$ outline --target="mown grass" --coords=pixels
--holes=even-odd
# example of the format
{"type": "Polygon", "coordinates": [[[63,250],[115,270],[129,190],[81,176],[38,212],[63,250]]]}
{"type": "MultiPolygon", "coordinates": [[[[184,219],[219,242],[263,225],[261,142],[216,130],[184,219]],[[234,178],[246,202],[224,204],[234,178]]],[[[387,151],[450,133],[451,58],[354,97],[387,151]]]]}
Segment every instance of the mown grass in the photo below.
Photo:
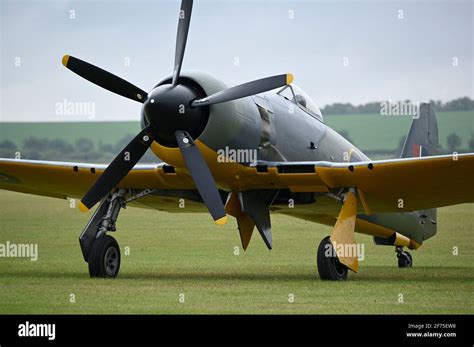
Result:
{"type": "Polygon", "coordinates": [[[410,269],[398,269],[392,247],[374,246],[370,237],[357,234],[357,241],[365,243],[365,260],[360,263],[360,273],[350,273],[348,282],[338,283],[320,281],[317,274],[315,252],[319,241],[330,232],[330,228],[280,215],[273,215],[274,248],[271,252],[266,249],[259,235],[255,234],[247,251],[234,255],[235,246],[240,247],[240,241],[234,220],[223,227],[216,227],[207,214],[176,214],[132,208],[123,210],[118,221],[118,230],[115,235],[122,249],[122,264],[120,276],[114,280],[90,279],[79,248],[78,236],[89,216],[68,207],[70,202],[0,191],[0,242],[39,243],[39,259],[35,262],[20,258],[0,258],[0,313],[295,313],[442,313],[474,313],[474,244],[473,221],[474,203],[441,209],[439,213],[439,234],[424,244],[420,250],[413,252],[415,266],[410,269]],[[179,303],[179,294],[184,294],[185,302],[179,303]],[[289,303],[289,294],[294,294],[295,302],[289,303]],[[453,255],[453,247],[458,247],[459,255],[453,255]],[[75,294],[75,303],[70,302],[70,294],[75,294]],[[130,255],[124,255],[125,247],[129,247],[130,255]],[[403,304],[398,301],[403,294],[403,304]]]}

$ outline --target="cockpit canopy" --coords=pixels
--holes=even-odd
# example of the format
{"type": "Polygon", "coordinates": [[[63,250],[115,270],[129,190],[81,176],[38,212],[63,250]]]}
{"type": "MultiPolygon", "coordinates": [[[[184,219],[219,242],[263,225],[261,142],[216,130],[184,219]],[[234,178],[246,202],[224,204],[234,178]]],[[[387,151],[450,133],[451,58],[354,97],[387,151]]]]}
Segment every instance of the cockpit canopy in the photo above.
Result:
{"type": "Polygon", "coordinates": [[[314,102],[301,88],[294,84],[286,86],[279,90],[277,94],[287,99],[288,100],[292,101],[305,111],[322,122],[323,122],[323,117],[321,112],[318,106],[314,102]]]}

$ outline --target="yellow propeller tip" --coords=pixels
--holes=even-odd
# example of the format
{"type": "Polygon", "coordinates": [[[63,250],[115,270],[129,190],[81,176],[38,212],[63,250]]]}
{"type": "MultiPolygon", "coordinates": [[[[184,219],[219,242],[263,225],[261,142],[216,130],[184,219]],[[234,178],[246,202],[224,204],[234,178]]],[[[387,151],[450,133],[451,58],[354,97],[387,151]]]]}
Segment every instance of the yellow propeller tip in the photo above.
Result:
{"type": "Polygon", "coordinates": [[[227,216],[225,216],[217,220],[215,220],[215,223],[218,225],[225,225],[227,222],[227,216]]]}
{"type": "Polygon", "coordinates": [[[66,68],[70,57],[69,55],[64,55],[62,59],[62,63],[66,68]]]}
{"type": "Polygon", "coordinates": [[[86,207],[86,205],[81,202],[80,202],[78,207],[81,212],[86,212],[90,210],[88,209],[90,208],[86,207]]]}
{"type": "Polygon", "coordinates": [[[289,73],[286,76],[286,84],[288,85],[292,83],[294,79],[294,78],[293,74],[289,73]]]}

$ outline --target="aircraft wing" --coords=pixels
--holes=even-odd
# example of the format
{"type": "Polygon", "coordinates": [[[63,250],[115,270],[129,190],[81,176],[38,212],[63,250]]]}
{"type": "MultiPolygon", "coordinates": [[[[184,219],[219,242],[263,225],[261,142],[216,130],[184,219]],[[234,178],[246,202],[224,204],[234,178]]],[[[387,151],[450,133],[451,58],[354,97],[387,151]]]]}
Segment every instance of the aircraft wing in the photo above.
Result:
{"type": "MultiPolygon", "coordinates": [[[[239,191],[252,190],[269,190],[288,189],[294,192],[337,192],[338,188],[357,188],[358,196],[367,214],[387,212],[407,212],[470,202],[474,202],[474,153],[451,155],[359,162],[355,163],[309,162],[260,162],[256,165],[248,167],[240,166],[241,170],[228,181],[229,190],[239,191]]],[[[23,160],[0,159],[0,189],[60,198],[81,198],[107,165],[82,164],[23,160]]],[[[196,188],[190,176],[164,164],[155,165],[138,165],[119,183],[118,187],[137,191],[156,188],[161,196],[173,196],[170,192],[194,194],[196,188]]],[[[159,208],[153,197],[149,196],[138,200],[150,207],[159,208]]]]}
{"type": "MultiPolygon", "coordinates": [[[[0,189],[3,189],[38,195],[60,198],[81,198],[107,166],[104,165],[24,160],[0,159],[0,189]]],[[[195,186],[190,176],[177,172],[172,168],[162,163],[154,165],[136,165],[130,173],[119,183],[118,187],[137,190],[151,189],[170,190],[178,189],[185,190],[194,190],[195,186]]]]}
{"type": "Polygon", "coordinates": [[[467,154],[422,157],[348,163],[315,162],[283,163],[265,163],[269,167],[277,167],[279,172],[290,172],[294,175],[300,176],[303,183],[298,187],[298,191],[314,191],[310,186],[323,183],[331,190],[339,188],[357,188],[359,198],[367,214],[389,212],[406,212],[471,202],[474,202],[474,153],[467,154]],[[303,179],[309,175],[313,175],[314,179],[304,183],[303,179]]]}

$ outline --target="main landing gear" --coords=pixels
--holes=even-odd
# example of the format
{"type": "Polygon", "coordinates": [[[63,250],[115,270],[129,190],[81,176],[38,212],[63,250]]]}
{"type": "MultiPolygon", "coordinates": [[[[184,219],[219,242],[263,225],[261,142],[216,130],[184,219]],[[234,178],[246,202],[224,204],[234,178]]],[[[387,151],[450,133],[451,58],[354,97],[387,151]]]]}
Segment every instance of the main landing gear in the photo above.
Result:
{"type": "Polygon", "coordinates": [[[118,274],[120,267],[120,250],[117,242],[111,235],[104,235],[96,239],[92,246],[90,255],[88,261],[90,277],[115,278],[118,274]]]}
{"type": "Polygon", "coordinates": [[[343,281],[347,279],[348,272],[348,268],[340,262],[337,256],[329,236],[328,236],[320,242],[317,253],[317,265],[319,274],[321,279],[324,280],[343,281]]]}
{"type": "Polygon", "coordinates": [[[403,251],[403,247],[398,246],[394,249],[397,255],[398,261],[398,267],[401,268],[408,268],[412,267],[413,263],[413,259],[410,253],[406,251],[403,251]]]}
{"type": "Polygon", "coordinates": [[[124,198],[126,191],[122,189],[110,194],[101,202],[81,234],[79,239],[84,259],[88,264],[90,277],[115,278],[118,274],[120,267],[120,249],[116,240],[111,236],[105,233],[116,230],[115,224],[121,208],[125,208],[125,200],[124,198]]]}

